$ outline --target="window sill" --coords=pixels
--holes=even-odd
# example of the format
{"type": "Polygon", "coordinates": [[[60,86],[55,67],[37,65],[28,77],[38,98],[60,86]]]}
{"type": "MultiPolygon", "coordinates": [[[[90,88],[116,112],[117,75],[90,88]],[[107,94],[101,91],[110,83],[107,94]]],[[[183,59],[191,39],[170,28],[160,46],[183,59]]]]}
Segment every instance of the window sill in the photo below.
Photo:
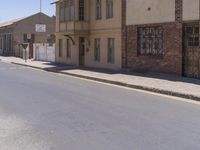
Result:
{"type": "Polygon", "coordinates": [[[143,57],[147,58],[145,57],[156,59],[163,59],[164,58],[164,54],[158,55],[149,55],[139,54],[137,56],[139,57],[143,57]]]}

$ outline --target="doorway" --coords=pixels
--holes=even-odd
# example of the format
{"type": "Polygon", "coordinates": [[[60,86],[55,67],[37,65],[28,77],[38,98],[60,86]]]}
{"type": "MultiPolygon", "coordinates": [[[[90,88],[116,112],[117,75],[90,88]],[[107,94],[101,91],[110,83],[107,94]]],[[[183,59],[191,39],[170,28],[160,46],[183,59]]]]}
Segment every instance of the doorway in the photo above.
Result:
{"type": "Polygon", "coordinates": [[[198,24],[196,25],[185,25],[184,28],[184,33],[183,56],[183,70],[184,76],[194,78],[200,78],[200,56],[199,39],[199,26],[198,24]]]}

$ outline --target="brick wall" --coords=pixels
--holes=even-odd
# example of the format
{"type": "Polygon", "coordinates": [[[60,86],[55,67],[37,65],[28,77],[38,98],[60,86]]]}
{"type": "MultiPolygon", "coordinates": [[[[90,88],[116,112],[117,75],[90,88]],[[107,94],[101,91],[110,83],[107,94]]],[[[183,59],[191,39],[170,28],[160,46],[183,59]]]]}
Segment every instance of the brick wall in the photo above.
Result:
{"type": "MultiPolygon", "coordinates": [[[[176,0],[175,3],[175,22],[156,24],[136,25],[132,25],[128,26],[124,25],[122,27],[122,67],[137,71],[144,71],[157,72],[174,74],[178,75],[182,75],[182,50],[183,52],[182,44],[182,38],[183,34],[182,29],[182,0],[176,0]],[[157,56],[144,56],[138,55],[138,51],[137,42],[138,36],[137,31],[138,27],[145,27],[145,26],[149,27],[150,26],[161,26],[163,30],[163,48],[164,54],[161,56],[155,57],[157,56]]],[[[122,23],[123,21],[126,25],[126,4],[125,0],[124,1],[122,16],[122,23]]]]}
{"type": "Polygon", "coordinates": [[[175,74],[180,75],[182,74],[182,28],[178,27],[177,27],[175,23],[166,23],[164,24],[147,25],[135,26],[127,26],[127,43],[126,41],[127,48],[126,52],[127,54],[126,61],[122,61],[125,62],[127,61],[127,67],[133,70],[138,71],[147,71],[158,72],[175,74]],[[163,48],[164,54],[161,56],[146,56],[138,55],[137,42],[138,38],[137,31],[138,27],[153,26],[159,26],[157,25],[162,26],[163,30],[163,48]]]}

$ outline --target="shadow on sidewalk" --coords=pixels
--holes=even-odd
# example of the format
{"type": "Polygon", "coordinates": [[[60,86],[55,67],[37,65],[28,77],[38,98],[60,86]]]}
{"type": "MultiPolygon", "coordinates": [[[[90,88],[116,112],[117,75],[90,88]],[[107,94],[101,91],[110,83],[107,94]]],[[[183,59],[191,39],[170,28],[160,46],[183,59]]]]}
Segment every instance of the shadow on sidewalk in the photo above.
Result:
{"type": "MultiPolygon", "coordinates": [[[[116,75],[118,74],[131,77],[131,76],[135,78],[139,77],[143,77],[151,79],[157,79],[169,81],[174,82],[183,82],[193,84],[200,85],[200,79],[197,79],[182,77],[174,75],[165,74],[161,73],[156,73],[148,72],[144,73],[136,72],[132,72],[128,70],[122,70],[118,71],[109,69],[96,68],[86,67],[79,67],[71,65],[60,64],[54,63],[45,63],[47,66],[48,64],[55,67],[49,67],[44,69],[44,70],[56,72],[60,72],[64,71],[73,70],[88,71],[97,73],[101,73],[111,75],[116,75]]],[[[96,78],[101,78],[100,75],[96,78]]]]}

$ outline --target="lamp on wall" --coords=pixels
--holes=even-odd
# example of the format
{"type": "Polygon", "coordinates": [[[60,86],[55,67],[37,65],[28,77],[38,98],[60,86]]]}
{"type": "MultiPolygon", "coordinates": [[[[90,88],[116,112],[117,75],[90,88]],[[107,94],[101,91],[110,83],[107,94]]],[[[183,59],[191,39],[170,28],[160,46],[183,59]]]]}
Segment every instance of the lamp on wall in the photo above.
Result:
{"type": "Polygon", "coordinates": [[[73,39],[70,35],[63,35],[68,38],[72,41],[73,45],[75,45],[75,41],[73,39]]]}

